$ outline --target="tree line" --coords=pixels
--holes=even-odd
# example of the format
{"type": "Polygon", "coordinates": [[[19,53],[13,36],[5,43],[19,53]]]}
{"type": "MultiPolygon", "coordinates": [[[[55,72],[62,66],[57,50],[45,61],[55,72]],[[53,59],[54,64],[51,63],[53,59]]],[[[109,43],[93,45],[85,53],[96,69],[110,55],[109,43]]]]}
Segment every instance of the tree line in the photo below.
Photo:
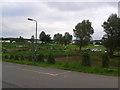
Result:
{"type": "MultiPolygon", "coordinates": [[[[105,46],[107,50],[110,54],[111,55],[113,55],[115,51],[120,51],[120,42],[119,44],[120,40],[120,17],[117,16],[117,14],[111,14],[108,18],[106,22],[105,20],[101,26],[103,27],[105,34],[102,38],[102,42],[104,46],[105,46]]],[[[82,47],[90,44],[91,39],[92,41],[92,36],[94,32],[94,30],[92,26],[92,22],[91,22],[88,20],[83,20],[83,21],[78,23],[73,30],[73,35],[76,39],[75,38],[75,43],[78,47],[79,45],[80,51],[82,47]]],[[[50,43],[52,42],[58,44],[62,44],[66,46],[66,45],[71,43],[73,37],[68,33],[70,32],[65,32],[65,34],[63,35],[59,33],[55,34],[53,37],[53,39],[51,39],[50,34],[47,34],[43,31],[42,31],[39,36],[39,40],[43,43],[48,44],[46,43],[50,43]]],[[[24,41],[23,37],[20,37],[15,40],[19,41],[24,41]]],[[[31,36],[31,39],[30,39],[33,44],[34,42],[34,36],[31,36]]]]}
{"type": "MultiPolygon", "coordinates": [[[[105,34],[102,38],[102,40],[101,40],[103,44],[106,48],[109,54],[112,55],[113,55],[115,51],[120,51],[120,42],[119,44],[120,40],[120,18],[116,15],[118,14],[111,14],[108,18],[106,22],[105,20],[101,26],[103,27],[105,34]]],[[[78,23],[73,30],[73,34],[76,39],[75,40],[75,44],[80,47],[78,48],[81,50],[83,46],[89,45],[91,40],[92,40],[92,36],[94,32],[94,30],[92,26],[92,22],[91,22],[88,20],[83,20],[83,21],[78,23]]],[[[54,35],[53,39],[54,43],[58,44],[62,44],[66,45],[70,43],[71,43],[72,39],[72,35],[70,35],[67,31],[64,35],[63,37],[62,34],[58,33],[54,35]]],[[[44,31],[42,31],[40,35],[40,37],[39,37],[42,42],[48,43],[52,40],[51,39],[50,35],[46,35],[44,31]]]]}
{"type": "Polygon", "coordinates": [[[53,40],[51,38],[49,34],[47,34],[43,31],[42,31],[39,36],[40,41],[42,41],[42,43],[50,43],[52,41],[57,44],[62,44],[66,45],[71,43],[72,39],[72,35],[69,34],[69,32],[65,32],[64,37],[62,34],[58,33],[54,35],[53,40]]]}
{"type": "MultiPolygon", "coordinates": [[[[108,17],[107,21],[104,21],[102,26],[104,30],[105,34],[102,38],[102,42],[104,46],[105,46],[107,50],[110,55],[110,56],[114,56],[113,55],[115,51],[120,51],[120,17],[117,16],[117,14],[112,14],[108,17]]],[[[91,27],[91,22],[88,20],[84,20],[80,23],[78,23],[75,27],[75,29],[73,29],[74,35],[76,38],[76,46],[77,44],[80,48],[80,51],[82,47],[87,45],[89,44],[91,39],[92,39],[92,36],[91,36],[94,32],[94,30],[92,26],[91,27]]]]}

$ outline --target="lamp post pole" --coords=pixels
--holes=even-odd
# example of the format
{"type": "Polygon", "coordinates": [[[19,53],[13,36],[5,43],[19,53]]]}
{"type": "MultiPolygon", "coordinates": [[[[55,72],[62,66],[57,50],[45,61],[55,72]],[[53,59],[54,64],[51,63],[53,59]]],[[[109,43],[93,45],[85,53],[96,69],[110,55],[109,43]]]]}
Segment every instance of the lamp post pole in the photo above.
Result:
{"type": "Polygon", "coordinates": [[[36,35],[35,33],[36,37],[35,39],[34,42],[35,40],[34,45],[34,61],[37,61],[37,54],[36,56],[37,52],[37,21],[33,19],[29,18],[28,19],[28,20],[33,21],[36,23],[36,35]]]}

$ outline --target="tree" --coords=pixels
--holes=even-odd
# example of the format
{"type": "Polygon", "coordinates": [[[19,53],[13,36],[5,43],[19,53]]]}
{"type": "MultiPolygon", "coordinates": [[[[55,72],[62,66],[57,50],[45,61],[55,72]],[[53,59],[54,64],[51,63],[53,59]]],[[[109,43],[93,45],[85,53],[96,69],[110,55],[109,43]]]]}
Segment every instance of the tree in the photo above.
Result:
{"type": "Polygon", "coordinates": [[[18,38],[18,42],[22,43],[23,41],[24,43],[24,38],[21,36],[18,38]]]}
{"type": "Polygon", "coordinates": [[[10,55],[10,59],[14,59],[14,56],[12,55],[10,55]]]}
{"type": "Polygon", "coordinates": [[[63,42],[65,46],[70,43],[71,43],[72,39],[72,35],[70,35],[67,31],[63,37],[63,42]]]}
{"type": "Polygon", "coordinates": [[[82,65],[85,66],[91,66],[90,60],[90,56],[86,51],[84,54],[83,52],[82,59],[82,65]]]}
{"type": "Polygon", "coordinates": [[[47,63],[50,64],[55,64],[55,59],[53,54],[49,54],[48,56],[47,63]]]}
{"type": "Polygon", "coordinates": [[[34,35],[32,35],[31,38],[31,42],[34,43],[34,35]]]}
{"type": "Polygon", "coordinates": [[[46,43],[50,43],[51,42],[51,38],[49,34],[48,33],[45,37],[44,42],[46,43]]]}
{"type": "Polygon", "coordinates": [[[104,32],[107,33],[103,36],[102,41],[103,39],[103,45],[108,49],[110,56],[112,56],[115,50],[119,48],[120,48],[120,43],[119,45],[120,39],[120,18],[116,16],[118,15],[116,14],[111,14],[107,20],[107,21],[104,22],[102,26],[104,28],[104,32]]]}
{"type": "Polygon", "coordinates": [[[104,68],[108,68],[109,66],[110,61],[108,56],[105,52],[105,54],[103,54],[102,59],[102,67],[104,68]]]}
{"type": "Polygon", "coordinates": [[[41,32],[39,37],[42,42],[43,44],[43,42],[46,43],[50,43],[51,39],[51,38],[49,34],[45,35],[47,34],[43,31],[41,32]]]}
{"type": "Polygon", "coordinates": [[[78,23],[75,27],[75,29],[73,29],[74,33],[74,35],[76,38],[76,45],[78,45],[80,49],[80,51],[82,47],[88,45],[91,39],[91,36],[94,32],[93,27],[92,29],[91,22],[88,20],[84,20],[80,23],[78,23]]]}
{"type": "Polygon", "coordinates": [[[55,34],[53,38],[54,42],[58,44],[62,44],[63,42],[63,38],[62,34],[58,33],[56,34],[55,34]]]}
{"type": "Polygon", "coordinates": [[[38,62],[39,62],[43,63],[44,61],[44,56],[41,52],[38,56],[38,62]]]}
{"type": "Polygon", "coordinates": [[[42,40],[42,44],[45,40],[46,35],[44,31],[42,31],[39,36],[40,40],[41,42],[42,40]]]}

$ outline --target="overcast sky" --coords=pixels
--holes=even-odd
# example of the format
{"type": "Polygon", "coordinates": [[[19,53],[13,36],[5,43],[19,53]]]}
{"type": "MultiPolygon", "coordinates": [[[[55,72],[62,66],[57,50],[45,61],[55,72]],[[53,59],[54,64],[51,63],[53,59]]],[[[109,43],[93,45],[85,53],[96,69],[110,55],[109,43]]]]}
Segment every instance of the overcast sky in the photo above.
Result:
{"type": "Polygon", "coordinates": [[[93,39],[101,39],[104,34],[103,29],[101,26],[103,23],[103,22],[107,20],[110,14],[111,15],[113,13],[118,13],[118,3],[116,2],[6,2],[2,4],[2,36],[5,37],[17,37],[21,36],[25,38],[29,38],[33,35],[35,34],[35,23],[27,20],[28,16],[30,18],[36,19],[38,22],[38,35],[39,35],[41,31],[45,31],[46,33],[51,35],[52,38],[54,34],[59,33],[63,34],[66,32],[68,32],[73,35],[73,30],[77,24],[78,23],[83,21],[89,19],[90,22],[92,22],[92,26],[94,29],[93,39]]]}

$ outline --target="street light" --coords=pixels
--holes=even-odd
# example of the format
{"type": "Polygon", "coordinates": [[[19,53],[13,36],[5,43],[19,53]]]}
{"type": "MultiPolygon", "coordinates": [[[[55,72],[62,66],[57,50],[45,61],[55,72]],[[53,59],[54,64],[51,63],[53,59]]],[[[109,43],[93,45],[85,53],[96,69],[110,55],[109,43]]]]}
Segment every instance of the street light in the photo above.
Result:
{"type": "Polygon", "coordinates": [[[35,21],[36,25],[36,35],[35,33],[36,37],[34,47],[34,61],[37,61],[37,55],[36,57],[37,47],[37,21],[33,19],[29,18],[28,19],[28,20],[33,21],[35,21]]]}

